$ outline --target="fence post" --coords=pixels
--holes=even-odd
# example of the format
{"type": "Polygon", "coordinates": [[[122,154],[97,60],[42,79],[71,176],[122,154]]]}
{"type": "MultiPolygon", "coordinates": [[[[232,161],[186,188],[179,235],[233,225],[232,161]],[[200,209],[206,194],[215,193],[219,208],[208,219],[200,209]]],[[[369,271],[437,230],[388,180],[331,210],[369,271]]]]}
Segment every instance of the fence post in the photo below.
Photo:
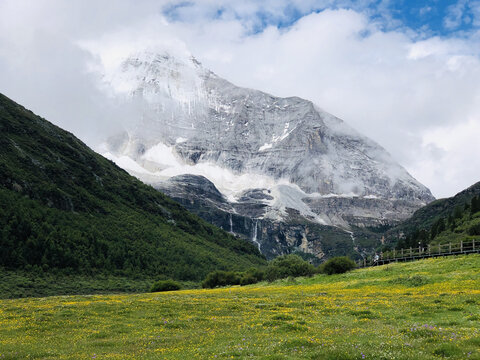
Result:
{"type": "Polygon", "coordinates": [[[396,257],[396,249],[393,249],[393,259],[397,258],[396,257]]]}
{"type": "Polygon", "coordinates": [[[431,255],[431,246],[432,245],[428,244],[428,255],[431,255]]]}
{"type": "Polygon", "coordinates": [[[461,241],[460,246],[460,251],[462,254],[463,250],[463,241],[461,241]]]}
{"type": "Polygon", "coordinates": [[[410,249],[410,257],[413,257],[412,248],[411,246],[410,249]]]}
{"type": "Polygon", "coordinates": [[[366,267],[366,259],[364,256],[363,261],[364,267],[366,267]]]}
{"type": "Polygon", "coordinates": [[[449,244],[449,253],[451,254],[452,251],[451,246],[451,241],[449,244]]]}
{"type": "Polygon", "coordinates": [[[473,249],[475,252],[475,239],[473,239],[473,249]]]}
{"type": "Polygon", "coordinates": [[[403,259],[404,255],[404,250],[402,247],[401,252],[401,256],[403,259]]]}

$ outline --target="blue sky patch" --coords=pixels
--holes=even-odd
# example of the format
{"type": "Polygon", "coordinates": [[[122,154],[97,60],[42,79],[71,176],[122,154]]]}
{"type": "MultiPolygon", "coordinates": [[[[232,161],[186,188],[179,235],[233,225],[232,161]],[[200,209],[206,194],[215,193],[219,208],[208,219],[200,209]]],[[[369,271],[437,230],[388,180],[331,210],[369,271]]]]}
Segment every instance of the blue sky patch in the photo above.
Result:
{"type": "MultiPolygon", "coordinates": [[[[457,34],[466,33],[480,29],[480,0],[425,0],[421,1],[411,0],[371,0],[361,1],[340,0],[329,2],[329,6],[311,6],[307,9],[302,10],[293,3],[287,1],[282,11],[271,12],[260,0],[255,10],[251,14],[238,13],[234,3],[226,1],[219,1],[217,7],[210,3],[207,12],[199,10],[199,13],[212,19],[218,19],[228,15],[243,22],[248,33],[253,34],[262,32],[267,26],[275,26],[279,28],[287,28],[291,26],[301,18],[312,13],[319,12],[328,9],[350,9],[368,14],[370,18],[387,30],[402,28],[407,28],[416,32],[421,36],[438,36],[447,37],[457,34]]],[[[188,1],[182,1],[169,4],[163,8],[163,13],[170,22],[192,21],[181,17],[184,10],[190,7],[191,13],[203,8],[202,2],[188,1]]]]}

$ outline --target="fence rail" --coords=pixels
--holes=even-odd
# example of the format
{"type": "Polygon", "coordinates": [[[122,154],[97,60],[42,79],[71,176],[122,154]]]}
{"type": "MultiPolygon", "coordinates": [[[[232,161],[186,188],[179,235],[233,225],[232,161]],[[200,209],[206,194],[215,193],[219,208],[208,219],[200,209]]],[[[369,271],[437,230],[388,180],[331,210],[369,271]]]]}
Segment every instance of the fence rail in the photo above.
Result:
{"type": "Polygon", "coordinates": [[[411,261],[425,258],[474,253],[480,253],[480,240],[474,240],[462,241],[458,243],[453,243],[430,245],[426,247],[419,245],[419,247],[396,250],[381,253],[368,260],[365,258],[357,263],[359,267],[367,267],[387,264],[393,262],[400,262],[411,261]]]}

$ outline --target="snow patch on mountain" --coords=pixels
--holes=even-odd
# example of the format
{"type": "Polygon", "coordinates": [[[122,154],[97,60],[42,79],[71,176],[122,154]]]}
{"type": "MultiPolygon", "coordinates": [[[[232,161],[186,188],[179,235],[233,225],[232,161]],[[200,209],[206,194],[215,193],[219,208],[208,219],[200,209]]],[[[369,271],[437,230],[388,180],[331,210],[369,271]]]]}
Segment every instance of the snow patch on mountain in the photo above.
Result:
{"type": "MultiPolygon", "coordinates": [[[[321,194],[308,194],[301,190],[299,186],[291,183],[287,179],[276,180],[268,176],[253,173],[235,174],[231,171],[211,163],[201,163],[194,165],[185,164],[175,152],[173,147],[158,142],[135,160],[125,155],[117,156],[109,152],[103,152],[103,156],[113,161],[119,166],[125,169],[141,180],[147,183],[153,183],[176,176],[187,174],[203,176],[212,182],[219,191],[232,203],[236,203],[238,198],[246,191],[250,189],[268,189],[268,195],[273,199],[264,201],[270,207],[263,217],[270,219],[280,221],[287,217],[287,208],[294,209],[311,220],[324,225],[331,224],[329,221],[316,214],[301,200],[307,197],[321,197],[321,194]]],[[[105,149],[105,144],[101,147],[105,149]]]]}
{"type": "MultiPolygon", "coordinates": [[[[173,146],[168,146],[162,143],[158,143],[150,148],[143,154],[134,160],[130,157],[125,155],[117,156],[108,151],[101,154],[113,161],[119,166],[125,169],[146,182],[152,182],[151,179],[160,180],[164,180],[174,176],[186,174],[199,175],[203,176],[210,180],[229,201],[235,202],[237,197],[241,195],[246,190],[254,188],[274,188],[277,184],[292,185],[286,180],[276,180],[268,176],[260,174],[250,173],[236,174],[230,170],[224,168],[212,163],[200,163],[193,165],[186,164],[182,160],[175,152],[173,146]]],[[[101,147],[105,150],[105,144],[101,147]]]]}
{"type": "Polygon", "coordinates": [[[112,161],[120,167],[132,174],[151,174],[150,172],[142,167],[135,161],[128,156],[124,155],[117,156],[109,152],[102,153],[102,155],[108,159],[112,161]]]}
{"type": "Polygon", "coordinates": [[[303,215],[311,220],[323,225],[331,225],[331,222],[314,213],[303,201],[303,199],[309,196],[296,185],[294,184],[278,184],[273,187],[269,193],[274,198],[269,201],[270,208],[264,218],[269,218],[278,220],[287,217],[287,208],[298,210],[301,215],[303,215]]]}
{"type": "Polygon", "coordinates": [[[272,143],[266,143],[260,147],[258,151],[263,151],[269,149],[271,149],[273,145],[272,143]]]}

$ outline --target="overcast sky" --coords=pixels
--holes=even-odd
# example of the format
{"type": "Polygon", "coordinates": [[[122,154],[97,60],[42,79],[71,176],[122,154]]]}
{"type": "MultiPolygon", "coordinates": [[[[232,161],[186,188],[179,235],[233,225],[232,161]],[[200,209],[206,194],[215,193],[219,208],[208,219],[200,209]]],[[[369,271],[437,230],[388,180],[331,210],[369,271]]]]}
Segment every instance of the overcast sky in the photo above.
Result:
{"type": "Polygon", "coordinates": [[[480,1],[410,0],[399,1],[297,0],[236,1],[218,0],[189,1],[119,0],[0,0],[0,91],[11,98],[58,125],[73,132],[93,147],[128,117],[98,88],[99,78],[91,70],[98,58],[98,51],[123,43],[149,44],[168,39],[184,44],[204,66],[237,85],[258,89],[280,96],[299,96],[313,101],[321,108],[339,117],[381,145],[416,178],[430,188],[436,197],[451,196],[480,180],[480,1]]]}

